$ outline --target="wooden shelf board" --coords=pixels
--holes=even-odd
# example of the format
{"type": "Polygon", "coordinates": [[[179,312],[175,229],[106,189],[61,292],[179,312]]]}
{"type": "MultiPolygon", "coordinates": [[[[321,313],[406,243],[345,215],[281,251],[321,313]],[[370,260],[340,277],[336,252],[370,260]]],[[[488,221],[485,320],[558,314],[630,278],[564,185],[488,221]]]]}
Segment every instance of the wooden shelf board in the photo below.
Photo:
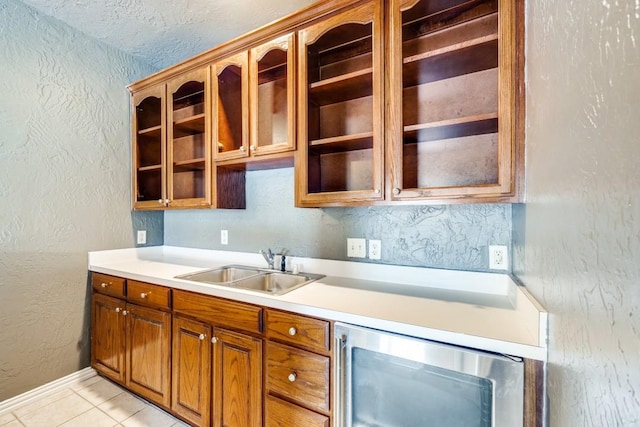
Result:
{"type": "Polygon", "coordinates": [[[309,96],[314,104],[321,106],[373,95],[373,68],[367,68],[313,83],[309,84],[309,96]]]}
{"type": "Polygon", "coordinates": [[[191,159],[183,161],[173,162],[173,173],[186,172],[199,171],[205,169],[205,158],[198,158],[194,159],[191,159]]]}
{"type": "Polygon", "coordinates": [[[173,137],[174,139],[179,138],[185,136],[192,135],[204,132],[205,118],[204,113],[185,118],[174,122],[174,128],[173,137]]]}
{"type": "Polygon", "coordinates": [[[366,132],[357,134],[334,137],[310,141],[309,151],[314,154],[322,154],[369,149],[373,148],[373,132],[366,132]]]}
{"type": "Polygon", "coordinates": [[[403,60],[403,86],[408,87],[484,70],[498,67],[498,40],[497,35],[491,35],[428,52],[408,57],[403,60]]]}
{"type": "Polygon", "coordinates": [[[490,113],[486,114],[421,124],[404,126],[404,143],[426,142],[430,141],[454,138],[465,136],[495,133],[498,131],[498,117],[497,113],[490,113]]]}
{"type": "Polygon", "coordinates": [[[161,170],[162,166],[161,164],[153,164],[155,165],[151,165],[138,167],[138,172],[142,172],[151,171],[161,170]]]}
{"type": "Polygon", "coordinates": [[[151,127],[138,130],[138,135],[152,137],[160,136],[162,128],[161,125],[151,127]]]}

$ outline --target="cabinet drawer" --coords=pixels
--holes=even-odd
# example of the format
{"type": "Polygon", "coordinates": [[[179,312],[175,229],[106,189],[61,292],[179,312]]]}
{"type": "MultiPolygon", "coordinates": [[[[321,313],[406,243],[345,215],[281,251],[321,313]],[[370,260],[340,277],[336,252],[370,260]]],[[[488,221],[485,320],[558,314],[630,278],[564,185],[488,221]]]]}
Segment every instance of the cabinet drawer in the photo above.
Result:
{"type": "Polygon", "coordinates": [[[137,281],[129,280],[127,284],[127,300],[140,305],[164,309],[169,309],[171,305],[171,289],[166,287],[137,281]]]}
{"type": "Polygon", "coordinates": [[[265,326],[267,338],[282,341],[314,351],[326,354],[330,349],[330,323],[327,321],[275,310],[267,309],[265,313],[265,326]]]}
{"type": "Polygon", "coordinates": [[[173,289],[173,305],[174,311],[188,315],[207,322],[213,325],[256,333],[262,333],[262,308],[257,306],[191,292],[173,289]]]}
{"type": "Polygon", "coordinates": [[[329,411],[330,371],[330,358],[303,350],[267,341],[266,384],[267,389],[283,396],[311,409],[327,412],[329,411]]]}
{"type": "Polygon", "coordinates": [[[92,272],[92,288],[97,292],[117,297],[123,298],[125,295],[125,279],[100,273],[92,272]]]}
{"type": "Polygon", "coordinates": [[[265,427],[297,427],[301,426],[310,427],[330,427],[330,418],[272,396],[267,396],[266,401],[266,408],[265,427]]]}

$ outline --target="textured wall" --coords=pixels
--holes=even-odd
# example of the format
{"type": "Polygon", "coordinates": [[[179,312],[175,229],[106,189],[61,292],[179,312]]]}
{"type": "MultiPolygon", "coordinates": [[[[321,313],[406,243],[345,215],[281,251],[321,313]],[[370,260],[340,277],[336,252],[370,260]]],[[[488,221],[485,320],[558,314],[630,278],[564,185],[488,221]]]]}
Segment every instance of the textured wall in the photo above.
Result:
{"type": "Polygon", "coordinates": [[[70,373],[88,364],[87,251],[133,246],[134,224],[142,224],[148,229],[151,241],[162,243],[162,215],[130,214],[130,162],[127,83],[153,71],[126,55],[105,47],[59,23],[36,13],[15,0],[0,0],[0,215],[0,400],[14,395],[70,373]]]}
{"type": "Polygon", "coordinates": [[[511,205],[471,205],[392,207],[376,207],[305,209],[294,207],[293,168],[247,172],[247,210],[198,210],[165,212],[165,244],[178,246],[245,251],[256,251],[270,247],[274,249],[288,248],[293,255],[342,260],[346,259],[346,237],[360,237],[382,240],[382,263],[479,270],[488,269],[488,244],[511,245],[511,205]],[[229,246],[220,245],[220,229],[229,229],[229,246]]]}
{"type": "Polygon", "coordinates": [[[549,374],[550,426],[640,426],[640,171],[640,2],[596,0],[568,1],[538,0],[528,4],[527,204],[514,208],[514,271],[550,313],[549,374]]]}

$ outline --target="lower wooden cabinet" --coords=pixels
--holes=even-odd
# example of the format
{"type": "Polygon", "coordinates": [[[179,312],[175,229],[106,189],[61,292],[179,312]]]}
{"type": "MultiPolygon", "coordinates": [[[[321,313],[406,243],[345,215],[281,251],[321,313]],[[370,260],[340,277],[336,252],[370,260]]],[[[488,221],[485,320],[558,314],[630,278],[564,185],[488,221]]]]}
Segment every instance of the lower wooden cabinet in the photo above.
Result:
{"type": "Polygon", "coordinates": [[[173,385],[171,410],[177,415],[197,426],[212,426],[262,427],[262,340],[245,334],[214,327],[202,322],[175,315],[173,322],[173,385]]]}
{"type": "Polygon", "coordinates": [[[162,407],[170,408],[170,375],[171,313],[127,303],[123,300],[100,294],[94,294],[92,298],[92,366],[99,372],[162,407]]]}
{"type": "Polygon", "coordinates": [[[119,383],[125,384],[125,345],[126,319],[122,312],[126,309],[126,301],[100,294],[93,294],[92,301],[91,366],[105,376],[119,383]]]}
{"type": "Polygon", "coordinates": [[[262,339],[222,329],[213,329],[213,374],[212,378],[213,390],[212,409],[213,427],[219,427],[235,426],[242,427],[262,427],[262,339]]]}
{"type": "Polygon", "coordinates": [[[211,327],[203,323],[181,317],[175,316],[173,320],[172,395],[171,410],[177,415],[198,426],[208,426],[210,418],[210,403],[211,395],[210,391],[211,343],[211,327]]]}
{"type": "Polygon", "coordinates": [[[266,397],[265,409],[266,407],[265,427],[298,427],[302,426],[309,427],[330,427],[330,418],[275,397],[270,395],[266,397]]]}

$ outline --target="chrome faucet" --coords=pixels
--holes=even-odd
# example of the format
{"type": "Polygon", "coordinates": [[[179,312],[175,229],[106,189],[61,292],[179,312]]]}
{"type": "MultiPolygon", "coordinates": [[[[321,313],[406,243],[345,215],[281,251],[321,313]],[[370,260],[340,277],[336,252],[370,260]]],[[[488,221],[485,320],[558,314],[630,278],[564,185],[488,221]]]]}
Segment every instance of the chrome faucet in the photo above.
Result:
{"type": "Polygon", "coordinates": [[[275,256],[281,256],[281,271],[285,271],[286,267],[286,255],[288,252],[288,250],[283,248],[281,252],[276,254],[269,248],[266,253],[263,249],[259,250],[259,253],[263,256],[265,260],[268,264],[268,268],[272,270],[275,269],[275,256]]]}
{"type": "Polygon", "coordinates": [[[270,248],[266,252],[261,249],[260,248],[259,253],[263,256],[265,260],[268,264],[269,269],[274,269],[274,257],[275,255],[270,248]]]}

